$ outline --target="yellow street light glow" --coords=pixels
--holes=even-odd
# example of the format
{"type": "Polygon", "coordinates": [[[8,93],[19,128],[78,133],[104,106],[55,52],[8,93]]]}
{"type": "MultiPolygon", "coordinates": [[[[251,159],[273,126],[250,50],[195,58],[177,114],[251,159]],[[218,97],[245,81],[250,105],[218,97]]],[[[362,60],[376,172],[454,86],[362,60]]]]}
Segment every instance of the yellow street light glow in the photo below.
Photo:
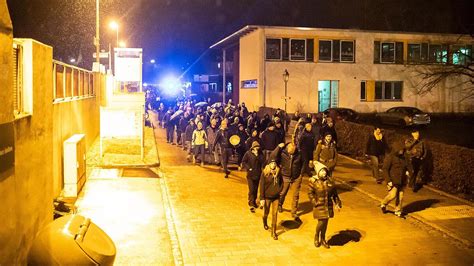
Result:
{"type": "Polygon", "coordinates": [[[119,43],[119,47],[123,47],[122,48],[126,47],[126,43],[124,41],[120,41],[119,43]]]}
{"type": "Polygon", "coordinates": [[[110,27],[110,28],[114,30],[118,29],[119,26],[117,22],[116,21],[112,21],[112,23],[111,21],[109,25],[110,27]]]}

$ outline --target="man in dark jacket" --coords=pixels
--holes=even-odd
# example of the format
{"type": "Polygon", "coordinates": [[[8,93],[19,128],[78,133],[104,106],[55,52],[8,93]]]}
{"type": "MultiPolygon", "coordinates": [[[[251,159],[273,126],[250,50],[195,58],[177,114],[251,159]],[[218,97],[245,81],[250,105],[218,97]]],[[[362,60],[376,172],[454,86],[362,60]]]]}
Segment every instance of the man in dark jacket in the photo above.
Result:
{"type": "Polygon", "coordinates": [[[171,117],[173,113],[171,106],[166,113],[165,113],[163,121],[165,126],[166,131],[166,135],[167,143],[169,143],[173,144],[174,134],[174,129],[175,125],[173,121],[172,122],[171,117]]]}
{"type": "Polygon", "coordinates": [[[261,133],[260,137],[262,145],[262,148],[266,163],[267,162],[268,162],[271,152],[280,144],[279,139],[278,133],[275,130],[275,125],[271,122],[268,126],[268,128],[261,133]]]}
{"type": "Polygon", "coordinates": [[[250,136],[246,141],[245,143],[246,147],[246,151],[249,151],[254,141],[257,141],[261,147],[261,141],[258,135],[258,131],[255,129],[253,129],[250,134],[250,136]]]}
{"type": "Polygon", "coordinates": [[[177,127],[178,145],[181,145],[184,151],[185,147],[185,134],[186,128],[189,122],[189,115],[188,113],[184,113],[184,114],[179,120],[177,127]]]}
{"type": "Polygon", "coordinates": [[[269,160],[275,159],[280,166],[283,179],[283,187],[280,193],[279,208],[279,212],[283,211],[282,207],[286,196],[291,186],[294,186],[295,190],[294,191],[291,212],[292,216],[297,222],[301,222],[300,218],[298,217],[297,212],[299,198],[299,194],[302,182],[302,162],[301,157],[294,143],[288,143],[286,146],[283,144],[278,145],[276,149],[272,153],[269,160]]]}
{"type": "Polygon", "coordinates": [[[389,191],[387,195],[382,201],[380,206],[383,213],[386,213],[386,207],[389,202],[396,199],[395,215],[402,218],[402,205],[404,190],[407,184],[407,175],[409,167],[405,155],[405,149],[399,147],[395,147],[390,155],[386,157],[384,162],[383,171],[387,185],[389,191]]]}
{"type": "Polygon", "coordinates": [[[247,170],[247,178],[249,190],[248,195],[248,203],[251,212],[255,212],[255,208],[258,207],[256,202],[258,189],[259,180],[264,166],[264,160],[263,156],[260,151],[260,144],[255,140],[252,144],[251,149],[244,154],[242,161],[242,167],[247,170]]]}
{"type": "Polygon", "coordinates": [[[299,145],[298,149],[299,149],[301,155],[302,161],[302,174],[306,174],[307,176],[311,176],[310,161],[314,160],[313,159],[313,152],[316,146],[316,141],[314,136],[312,132],[312,127],[311,123],[306,123],[305,128],[301,134],[298,141],[299,145]]]}
{"type": "Polygon", "coordinates": [[[379,162],[382,161],[385,154],[388,149],[387,144],[379,127],[375,127],[373,134],[370,135],[368,139],[366,149],[366,153],[369,157],[371,161],[372,170],[372,174],[377,183],[382,183],[383,179],[379,175],[379,162]]]}
{"type": "Polygon", "coordinates": [[[285,143],[285,135],[286,133],[283,127],[282,121],[280,120],[276,122],[275,123],[275,132],[277,132],[278,136],[278,141],[277,139],[278,144],[281,143],[285,143]]]}
{"type": "Polygon", "coordinates": [[[330,133],[332,137],[332,139],[337,145],[337,134],[335,129],[333,120],[329,117],[327,119],[327,123],[321,127],[321,129],[320,136],[323,137],[330,133]]]}
{"type": "Polygon", "coordinates": [[[213,164],[217,164],[219,161],[218,150],[214,148],[216,147],[214,145],[215,139],[217,135],[218,129],[217,125],[217,121],[214,117],[210,120],[210,124],[206,129],[206,134],[208,139],[209,147],[210,163],[213,164]]]}
{"type": "Polygon", "coordinates": [[[427,149],[424,143],[420,138],[419,130],[415,128],[411,133],[412,137],[406,140],[405,144],[407,149],[407,154],[408,162],[412,171],[410,174],[409,187],[412,187],[413,192],[417,192],[419,188],[418,182],[421,183],[423,176],[423,171],[425,159],[427,155],[427,149]]]}
{"type": "Polygon", "coordinates": [[[232,155],[233,147],[229,140],[231,136],[231,134],[227,126],[228,120],[224,119],[221,124],[221,126],[217,133],[214,143],[214,146],[218,145],[220,146],[221,154],[221,163],[225,174],[225,178],[227,178],[230,173],[228,169],[228,162],[231,155],[232,155]]]}

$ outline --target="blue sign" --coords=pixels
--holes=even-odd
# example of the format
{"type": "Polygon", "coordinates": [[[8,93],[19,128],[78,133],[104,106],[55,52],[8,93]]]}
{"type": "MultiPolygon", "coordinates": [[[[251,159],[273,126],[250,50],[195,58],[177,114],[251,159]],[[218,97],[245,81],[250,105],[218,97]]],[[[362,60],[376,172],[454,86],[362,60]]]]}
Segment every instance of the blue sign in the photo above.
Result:
{"type": "Polygon", "coordinates": [[[245,89],[252,88],[257,88],[258,82],[257,84],[257,79],[252,79],[254,80],[243,80],[241,86],[241,88],[245,89]]]}

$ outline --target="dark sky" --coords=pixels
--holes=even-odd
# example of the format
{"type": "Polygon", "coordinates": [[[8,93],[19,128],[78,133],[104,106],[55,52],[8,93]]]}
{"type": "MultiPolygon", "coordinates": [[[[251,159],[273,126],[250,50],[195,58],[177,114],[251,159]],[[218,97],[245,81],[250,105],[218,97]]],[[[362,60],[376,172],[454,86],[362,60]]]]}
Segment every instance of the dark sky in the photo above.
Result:
{"type": "MultiPolygon", "coordinates": [[[[272,0],[100,0],[101,10],[101,48],[108,50],[108,43],[115,43],[115,32],[107,27],[111,19],[119,20],[122,26],[120,30],[120,39],[124,39],[129,47],[142,47],[144,51],[144,63],[153,57],[158,64],[157,72],[172,69],[179,72],[193,62],[212,44],[248,24],[292,26],[322,27],[421,32],[435,32],[472,33],[473,26],[474,0],[447,1],[443,0],[272,0]]],[[[50,45],[54,47],[54,58],[68,62],[69,58],[82,56],[81,66],[90,68],[92,60],[91,55],[95,50],[93,43],[95,32],[95,0],[7,0],[14,28],[14,36],[33,38],[50,45]]]]}

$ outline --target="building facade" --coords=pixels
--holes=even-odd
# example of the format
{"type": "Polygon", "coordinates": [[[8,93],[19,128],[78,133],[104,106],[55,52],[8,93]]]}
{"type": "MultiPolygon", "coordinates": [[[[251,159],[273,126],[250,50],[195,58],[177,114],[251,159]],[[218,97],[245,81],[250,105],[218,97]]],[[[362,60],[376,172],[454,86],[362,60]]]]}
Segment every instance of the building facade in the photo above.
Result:
{"type": "Polygon", "coordinates": [[[473,37],[456,34],[435,34],[367,31],[355,30],[258,26],[247,26],[210,47],[225,52],[226,47],[239,46],[238,65],[239,85],[239,100],[255,111],[261,106],[285,109],[285,103],[288,112],[320,112],[330,107],[344,107],[351,108],[359,112],[380,112],[394,106],[413,106],[428,112],[473,112],[474,99],[468,95],[472,90],[472,84],[466,75],[454,75],[441,81],[429,91],[425,91],[423,75],[445,67],[452,67],[471,64],[473,37]],[[284,77],[285,69],[288,74],[286,81],[284,77]]]}

